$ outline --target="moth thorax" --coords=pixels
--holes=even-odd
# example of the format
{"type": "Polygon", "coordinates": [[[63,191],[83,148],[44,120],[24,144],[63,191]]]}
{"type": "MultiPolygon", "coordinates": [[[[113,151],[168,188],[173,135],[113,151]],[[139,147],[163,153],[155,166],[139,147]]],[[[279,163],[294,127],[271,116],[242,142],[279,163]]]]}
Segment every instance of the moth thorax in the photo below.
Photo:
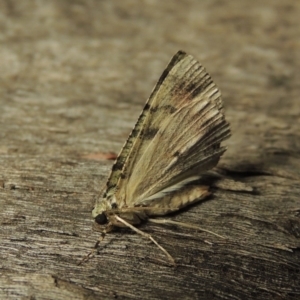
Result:
{"type": "Polygon", "coordinates": [[[108,197],[99,199],[97,202],[95,207],[92,212],[93,217],[98,224],[103,225],[108,223],[108,215],[114,210],[118,208],[118,205],[117,205],[115,196],[113,195],[112,197],[108,197]]]}

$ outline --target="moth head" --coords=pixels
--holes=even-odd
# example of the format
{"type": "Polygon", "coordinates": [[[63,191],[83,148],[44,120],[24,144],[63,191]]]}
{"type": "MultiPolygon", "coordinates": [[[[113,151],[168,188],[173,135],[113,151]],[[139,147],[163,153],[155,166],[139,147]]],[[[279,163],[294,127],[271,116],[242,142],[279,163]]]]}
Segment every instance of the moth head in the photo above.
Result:
{"type": "Polygon", "coordinates": [[[115,208],[115,204],[106,198],[103,198],[98,200],[92,212],[92,215],[95,220],[98,224],[103,225],[107,224],[108,222],[109,221],[107,216],[108,216],[107,212],[108,212],[114,208],[115,208]]]}
{"type": "Polygon", "coordinates": [[[103,213],[98,214],[95,218],[96,223],[101,224],[99,225],[104,225],[108,223],[108,220],[106,215],[105,212],[101,212],[103,213]]]}

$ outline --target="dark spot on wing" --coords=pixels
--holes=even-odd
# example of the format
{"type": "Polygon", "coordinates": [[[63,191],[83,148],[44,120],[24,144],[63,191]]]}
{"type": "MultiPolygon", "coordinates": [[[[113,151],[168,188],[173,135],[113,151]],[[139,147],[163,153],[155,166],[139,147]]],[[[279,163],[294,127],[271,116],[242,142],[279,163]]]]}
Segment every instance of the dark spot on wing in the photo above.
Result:
{"type": "Polygon", "coordinates": [[[169,113],[170,114],[174,113],[177,109],[177,108],[171,105],[163,105],[165,106],[157,107],[151,107],[150,109],[150,113],[156,113],[158,110],[169,113]]]}
{"type": "Polygon", "coordinates": [[[161,108],[162,109],[166,112],[170,114],[172,114],[177,110],[176,107],[175,107],[171,105],[166,105],[161,108]]]}
{"type": "Polygon", "coordinates": [[[150,106],[148,103],[146,103],[143,110],[145,110],[143,111],[149,110],[150,106]]]}
{"type": "Polygon", "coordinates": [[[133,138],[137,136],[139,132],[140,131],[136,128],[134,128],[131,133],[130,136],[130,137],[134,137],[133,138]]]}
{"type": "Polygon", "coordinates": [[[177,150],[173,155],[174,157],[178,157],[180,154],[179,150],[178,152],[177,150]]]}
{"type": "Polygon", "coordinates": [[[150,109],[150,113],[155,113],[158,109],[157,105],[156,107],[151,107],[150,109]]]}
{"type": "Polygon", "coordinates": [[[122,163],[118,161],[112,166],[112,171],[122,170],[123,168],[123,163],[122,163]]]}
{"type": "MultiPolygon", "coordinates": [[[[115,189],[116,185],[117,184],[109,184],[111,185],[107,184],[107,190],[115,189]]],[[[104,197],[105,199],[107,195],[106,194],[105,192],[105,197],[104,197]]]]}
{"type": "Polygon", "coordinates": [[[159,129],[157,128],[153,128],[149,127],[151,128],[146,129],[144,132],[143,138],[146,139],[152,139],[157,133],[159,129]]]}

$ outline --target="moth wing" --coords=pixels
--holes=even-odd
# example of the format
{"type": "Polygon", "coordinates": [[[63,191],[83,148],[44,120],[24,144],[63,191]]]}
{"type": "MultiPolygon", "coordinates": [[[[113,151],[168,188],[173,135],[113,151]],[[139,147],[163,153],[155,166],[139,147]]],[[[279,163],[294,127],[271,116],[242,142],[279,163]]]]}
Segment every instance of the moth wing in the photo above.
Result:
{"type": "Polygon", "coordinates": [[[147,199],[160,197],[166,193],[178,189],[194,179],[202,172],[214,166],[218,161],[225,148],[220,148],[221,141],[230,135],[229,124],[225,121],[222,109],[222,102],[220,93],[210,77],[205,70],[193,57],[182,52],[178,52],[171,61],[156,85],[133,131],[125,145],[113,169],[114,172],[118,169],[117,173],[112,173],[108,186],[112,183],[117,187],[113,191],[120,207],[125,206],[135,206],[147,199]]]}
{"type": "Polygon", "coordinates": [[[203,172],[215,166],[218,162],[221,155],[225,152],[226,148],[220,146],[221,142],[230,136],[230,130],[229,125],[226,121],[223,114],[214,103],[206,96],[201,95],[184,105],[169,118],[162,123],[159,130],[148,146],[135,164],[134,169],[127,183],[125,194],[127,198],[127,205],[133,199],[135,205],[147,205],[151,206],[151,201],[158,198],[162,198],[166,195],[180,189],[189,183],[199,178],[203,172]]]}
{"type": "MultiPolygon", "coordinates": [[[[120,180],[121,174],[124,178],[125,166],[138,155],[141,151],[138,150],[141,146],[147,144],[151,136],[155,132],[149,129],[149,119],[151,119],[151,126],[158,123],[161,119],[161,115],[157,112],[158,108],[165,106],[164,109],[166,110],[165,115],[167,115],[167,111],[172,109],[164,104],[169,102],[169,97],[166,97],[163,102],[161,98],[162,91],[161,86],[164,86],[165,95],[170,78],[174,72],[175,65],[181,69],[188,65],[193,58],[182,51],[178,51],[171,60],[156,84],[140,115],[136,124],[129,136],[118,156],[113,166],[106,185],[106,190],[103,198],[110,197],[115,193],[118,182],[120,180]],[[142,143],[140,142],[144,136],[144,139],[142,143]],[[161,103],[157,102],[161,101],[161,103]]],[[[130,169],[133,164],[130,166],[125,169],[130,169]]]]}

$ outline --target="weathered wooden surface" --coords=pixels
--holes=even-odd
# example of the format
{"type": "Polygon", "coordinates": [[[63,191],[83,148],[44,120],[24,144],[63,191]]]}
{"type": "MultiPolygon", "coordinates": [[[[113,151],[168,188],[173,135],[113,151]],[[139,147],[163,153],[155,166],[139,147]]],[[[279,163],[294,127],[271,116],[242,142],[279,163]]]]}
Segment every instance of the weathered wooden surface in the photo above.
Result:
{"type": "Polygon", "coordinates": [[[300,2],[291,0],[245,1],[177,1],[87,1],[8,1],[0,0],[0,89],[0,212],[1,216],[0,239],[0,299],[107,299],[111,298],[154,299],[294,299],[300,298],[300,131],[299,74],[300,54],[299,36],[300,26],[300,2]],[[99,248],[98,254],[83,265],[76,265],[90,250],[100,234],[92,230],[91,208],[104,183],[113,161],[94,159],[101,153],[118,152],[135,122],[152,87],[170,58],[179,49],[189,52],[205,65],[222,91],[228,120],[232,125],[233,136],[228,142],[229,149],[218,166],[223,179],[209,178],[215,194],[212,198],[170,218],[196,224],[225,236],[226,241],[199,231],[146,224],[140,228],[153,235],[178,261],[177,268],[169,267],[164,256],[153,244],[129,230],[108,235],[99,248]],[[238,187],[232,180],[240,182],[238,187]]]}

